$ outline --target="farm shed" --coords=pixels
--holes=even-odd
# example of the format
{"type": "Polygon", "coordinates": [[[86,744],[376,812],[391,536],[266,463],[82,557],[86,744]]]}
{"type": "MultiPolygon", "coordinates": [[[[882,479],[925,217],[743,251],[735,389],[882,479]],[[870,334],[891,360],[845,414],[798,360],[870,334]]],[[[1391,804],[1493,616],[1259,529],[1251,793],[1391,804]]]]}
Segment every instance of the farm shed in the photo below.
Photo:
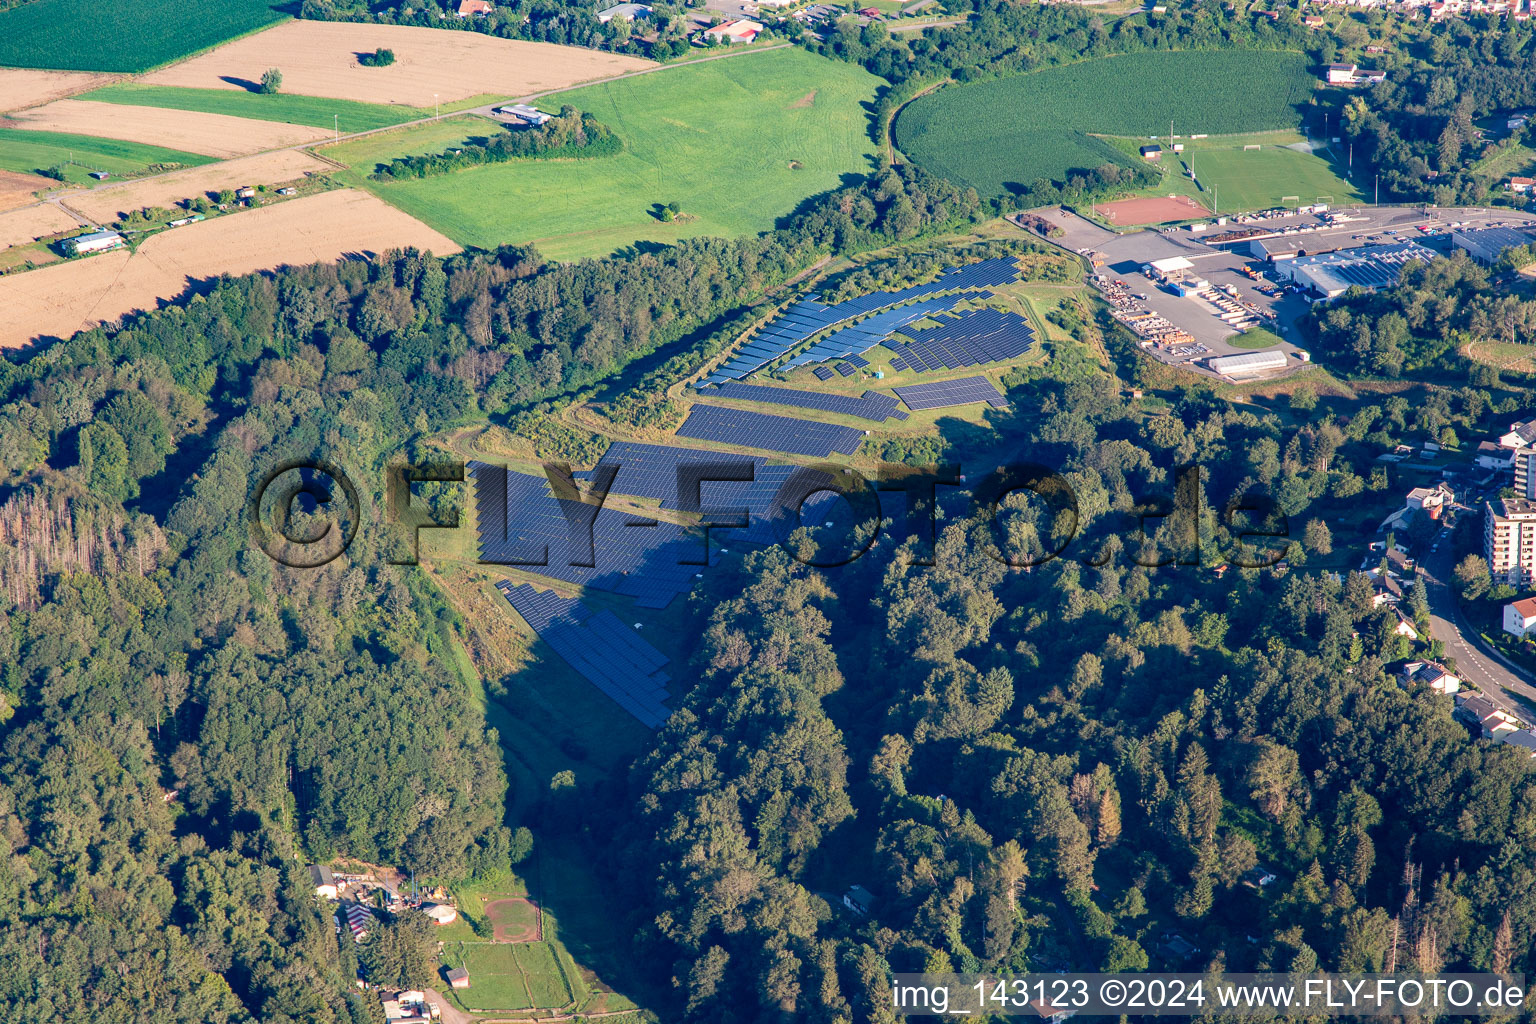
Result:
{"type": "Polygon", "coordinates": [[[466,989],[471,987],[469,973],[467,968],[461,966],[450,969],[445,975],[452,988],[457,989],[466,989]]]}
{"type": "Polygon", "coordinates": [[[1143,159],[1150,161],[1156,161],[1160,160],[1162,153],[1162,147],[1159,145],[1147,145],[1140,147],[1140,154],[1143,159]]]}
{"type": "Polygon", "coordinates": [[[79,236],[65,241],[64,246],[71,255],[83,255],[107,251],[125,246],[126,242],[122,235],[116,232],[103,230],[79,236]]]}

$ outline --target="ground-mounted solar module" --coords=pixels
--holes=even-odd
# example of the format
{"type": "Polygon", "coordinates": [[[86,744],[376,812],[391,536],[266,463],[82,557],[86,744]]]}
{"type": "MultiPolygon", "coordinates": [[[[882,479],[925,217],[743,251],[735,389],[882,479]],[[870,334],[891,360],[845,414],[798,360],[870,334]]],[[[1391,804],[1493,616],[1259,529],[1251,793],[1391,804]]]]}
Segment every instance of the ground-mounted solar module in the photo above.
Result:
{"type": "MultiPolygon", "coordinates": [[[[950,268],[933,281],[894,291],[875,291],[830,306],[810,297],[793,303],[760,330],[749,343],[753,348],[752,354],[738,354],[696,386],[705,386],[742,378],[790,352],[795,347],[820,332],[883,308],[897,306],[944,292],[972,292],[970,296],[956,294],[945,308],[951,307],[962,298],[990,296],[979,289],[1017,281],[1020,272],[1011,257],[998,257],[963,266],[950,268]]],[[[817,354],[809,359],[799,357],[793,365],[844,357],[867,350],[893,328],[880,325],[865,327],[866,321],[854,326],[861,329],[842,337],[825,351],[826,339],[815,347],[817,354]],[[876,337],[873,342],[861,335],[876,337]]]]}
{"type": "Polygon", "coordinates": [[[890,364],[893,370],[900,371],[904,371],[908,368],[906,363],[900,356],[892,359],[890,364]]]}
{"type": "Polygon", "coordinates": [[[865,391],[861,397],[827,394],[815,391],[731,382],[724,382],[716,389],[702,392],[701,397],[713,395],[727,399],[767,403],[851,415],[878,423],[883,421],[898,410],[898,402],[894,397],[873,391],[865,391]]]}
{"type": "Polygon", "coordinates": [[[1001,401],[1006,408],[1006,398],[984,375],[944,381],[898,387],[893,389],[906,405],[914,411],[949,407],[977,403],[987,403],[995,406],[1001,401]]]}
{"type": "Polygon", "coordinates": [[[541,591],[529,584],[516,584],[504,579],[495,585],[510,604],[564,661],[635,718],[651,729],[659,728],[671,714],[666,706],[668,674],[660,670],[669,660],[606,609],[593,614],[581,600],[561,598],[551,591],[541,591]]]}
{"type": "Polygon", "coordinates": [[[605,505],[593,515],[593,505],[555,498],[546,479],[476,462],[469,467],[474,480],[481,562],[519,568],[523,572],[632,597],[642,607],[662,608],[693,586],[705,555],[702,537],[676,524],[646,519],[605,505]]]}
{"type": "Polygon", "coordinates": [[[825,457],[835,452],[853,456],[863,439],[863,432],[849,427],[743,410],[701,405],[693,407],[687,419],[677,431],[677,436],[810,457],[825,457]]]}
{"type": "Polygon", "coordinates": [[[834,376],[833,372],[829,369],[824,367],[816,367],[811,371],[817,378],[824,381],[829,380],[834,376]]]}
{"type": "Polygon", "coordinates": [[[912,367],[927,370],[954,369],[1017,358],[1027,352],[1034,343],[1034,332],[1025,319],[1017,314],[990,309],[980,309],[940,319],[933,326],[903,332],[913,339],[907,345],[891,345],[912,367]]]}
{"type": "Polygon", "coordinates": [[[859,355],[850,355],[847,359],[848,362],[858,368],[862,369],[868,367],[870,364],[868,360],[859,355]]]}
{"type": "Polygon", "coordinates": [[[834,368],[838,374],[844,377],[848,377],[852,376],[857,372],[855,367],[846,362],[840,362],[834,365],[834,368]]]}

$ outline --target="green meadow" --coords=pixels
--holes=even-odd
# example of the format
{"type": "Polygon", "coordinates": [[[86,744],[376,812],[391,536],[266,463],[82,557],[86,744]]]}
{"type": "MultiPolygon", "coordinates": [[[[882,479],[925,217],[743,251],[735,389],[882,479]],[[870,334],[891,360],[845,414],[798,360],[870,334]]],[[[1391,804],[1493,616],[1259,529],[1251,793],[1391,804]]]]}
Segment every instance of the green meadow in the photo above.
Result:
{"type": "Polygon", "coordinates": [[[432,111],[401,105],[371,104],[345,100],[280,93],[268,95],[256,92],[206,88],[189,88],[123,83],[108,86],[83,94],[78,99],[210,113],[339,130],[343,134],[392,126],[432,115],[432,111]]]}
{"type": "Polygon", "coordinates": [[[375,164],[391,156],[440,150],[438,142],[413,148],[409,132],[402,132],[395,153],[371,149],[346,177],[466,245],[489,247],[509,243],[534,243],[546,255],[562,260],[603,254],[640,241],[668,242],[699,235],[733,236],[766,230],[806,198],[839,186],[844,175],[868,172],[873,156],[863,104],[871,99],[879,80],[856,66],[820,58],[794,47],[692,64],[541,98],[545,110],[568,104],[593,114],[619,134],[626,148],[619,155],[581,160],[531,160],[491,165],[421,180],[385,183],[366,180],[375,164]],[[683,215],[666,224],[653,213],[654,205],[678,202],[683,215]]]}
{"type": "Polygon", "coordinates": [[[118,175],[138,172],[156,164],[177,164],[192,166],[213,162],[213,158],[140,143],[64,133],[24,130],[0,129],[0,169],[28,173],[56,166],[63,166],[66,180],[72,182],[90,182],[89,173],[94,170],[103,170],[118,175]]]}

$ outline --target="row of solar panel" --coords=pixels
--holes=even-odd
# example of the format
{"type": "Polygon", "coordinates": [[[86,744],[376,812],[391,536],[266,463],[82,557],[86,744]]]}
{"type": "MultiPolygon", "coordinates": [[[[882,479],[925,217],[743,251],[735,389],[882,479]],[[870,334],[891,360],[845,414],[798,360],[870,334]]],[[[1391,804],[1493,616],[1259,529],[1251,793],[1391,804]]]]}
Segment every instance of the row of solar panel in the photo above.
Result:
{"type": "Polygon", "coordinates": [[[481,560],[493,564],[514,565],[532,574],[567,583],[615,592],[633,598],[642,607],[660,608],[693,586],[702,552],[702,540],[677,524],[639,519],[629,513],[604,506],[590,522],[590,534],[583,526],[591,515],[591,507],[574,504],[568,509],[550,494],[546,480],[482,463],[470,464],[474,479],[481,560]]]}
{"type": "Polygon", "coordinates": [[[986,376],[974,376],[952,380],[899,387],[892,389],[914,411],[927,409],[942,408],[982,402],[996,406],[1006,406],[1006,399],[986,376]]]}
{"type": "Polygon", "coordinates": [[[696,405],[676,432],[678,436],[784,453],[823,458],[834,452],[850,455],[855,454],[864,437],[864,433],[851,427],[723,407],[696,405]]]}
{"type": "MultiPolygon", "coordinates": [[[[893,292],[878,291],[831,306],[810,298],[799,300],[763,328],[742,351],[703,382],[701,386],[744,377],[783,355],[818,332],[863,314],[939,292],[975,289],[1017,281],[1018,269],[1012,258],[998,257],[961,267],[951,268],[934,281],[893,292]]],[[[813,362],[850,353],[838,353],[809,360],[813,362]]]]}
{"type": "Polygon", "coordinates": [[[834,331],[825,338],[789,361],[785,366],[792,367],[860,354],[882,343],[895,331],[934,314],[949,310],[963,300],[990,297],[990,292],[972,294],[957,294],[929,299],[877,313],[855,324],[834,331]]]}
{"type": "Polygon", "coordinates": [[[773,387],[731,381],[722,383],[716,391],[703,394],[718,394],[720,398],[767,403],[851,415],[878,423],[882,422],[898,409],[897,399],[879,392],[866,391],[859,398],[798,389],[773,387]]]}
{"type": "Polygon", "coordinates": [[[671,715],[663,703],[668,696],[666,685],[670,678],[659,670],[669,660],[627,628],[607,609],[594,615],[579,599],[565,599],[547,591],[540,591],[528,584],[514,585],[504,579],[496,585],[511,605],[561,658],[639,721],[655,730],[671,715]]]}
{"type": "Polygon", "coordinates": [[[1034,333],[1025,319],[1016,314],[987,309],[965,314],[954,320],[943,322],[934,327],[909,333],[914,340],[898,349],[903,365],[897,366],[893,360],[893,369],[923,371],[960,368],[1016,358],[1027,352],[1034,342],[1034,333]]]}

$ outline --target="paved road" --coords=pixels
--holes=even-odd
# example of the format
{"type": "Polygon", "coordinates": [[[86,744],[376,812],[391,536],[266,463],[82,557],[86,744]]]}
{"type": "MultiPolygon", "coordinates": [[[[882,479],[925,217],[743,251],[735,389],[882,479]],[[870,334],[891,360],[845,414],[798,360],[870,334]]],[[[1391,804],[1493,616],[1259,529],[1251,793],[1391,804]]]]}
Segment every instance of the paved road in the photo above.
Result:
{"type": "MultiPolygon", "coordinates": [[[[1430,553],[1420,560],[1419,571],[1424,576],[1431,610],[1431,636],[1444,642],[1446,654],[1455,659],[1458,675],[1485,692],[1497,705],[1527,721],[1536,721],[1536,687],[1523,675],[1513,670],[1493,652],[1464,618],[1452,588],[1454,584],[1453,570],[1454,548],[1448,533],[1442,533],[1439,550],[1430,553]]],[[[1476,514],[1464,513],[1465,521],[1478,522],[1476,514]]]]}

